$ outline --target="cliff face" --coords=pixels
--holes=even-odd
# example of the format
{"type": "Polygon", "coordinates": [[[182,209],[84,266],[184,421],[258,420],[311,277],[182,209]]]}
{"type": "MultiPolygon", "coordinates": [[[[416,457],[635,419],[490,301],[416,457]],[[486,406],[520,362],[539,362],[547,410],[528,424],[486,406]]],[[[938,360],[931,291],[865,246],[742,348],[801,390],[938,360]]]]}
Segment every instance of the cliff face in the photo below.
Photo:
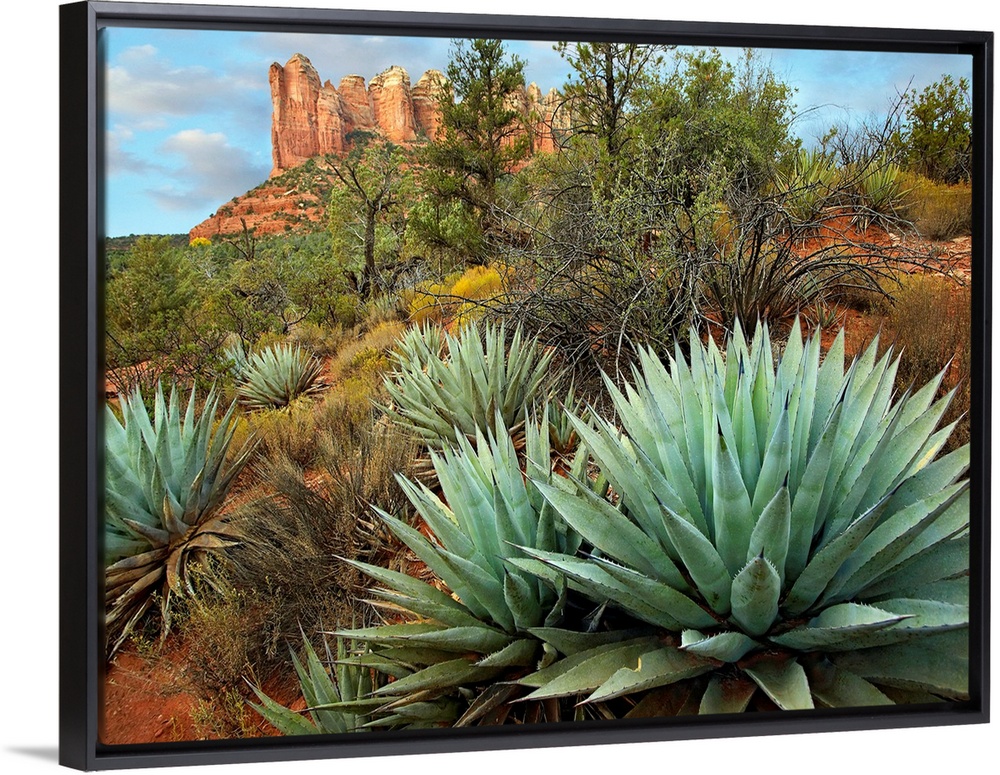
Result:
{"type": "MultiPolygon", "coordinates": [[[[322,156],[343,154],[351,150],[351,133],[358,130],[374,132],[395,143],[407,144],[436,139],[441,129],[440,101],[448,86],[442,72],[428,69],[412,87],[408,72],[396,65],[374,77],[368,85],[360,75],[345,75],[336,87],[329,80],[324,83],[307,57],[296,53],[284,66],[274,62],[268,70],[273,109],[271,133],[273,168],[268,182],[220,207],[214,215],[192,229],[189,236],[210,238],[239,232],[245,225],[260,235],[321,228],[325,218],[325,203],[333,173],[322,156]]],[[[552,152],[557,148],[553,135],[567,128],[562,125],[565,112],[557,110],[560,98],[555,89],[544,96],[534,83],[512,96],[511,102],[525,117],[526,130],[531,134],[533,152],[552,152]]]]}
{"type": "MultiPolygon", "coordinates": [[[[373,131],[398,144],[414,143],[420,138],[435,139],[441,127],[440,98],[447,87],[445,76],[438,70],[427,70],[412,87],[409,75],[402,67],[393,66],[373,78],[369,84],[359,75],[345,75],[337,88],[329,81],[323,84],[315,68],[303,54],[295,54],[283,67],[277,63],[271,65],[269,77],[272,97],[272,177],[301,164],[308,159],[322,154],[341,154],[350,149],[349,133],[356,130],[373,131]]],[[[559,130],[558,95],[554,90],[544,96],[534,83],[514,96],[512,102],[525,116],[532,132],[534,152],[554,151],[553,126],[559,130]]]]}
{"type": "Polygon", "coordinates": [[[355,130],[373,131],[396,143],[412,143],[421,135],[432,138],[440,123],[437,103],[445,78],[439,71],[426,71],[413,89],[408,74],[402,67],[394,66],[374,77],[369,85],[360,75],[346,75],[337,88],[329,80],[323,85],[315,68],[305,56],[296,53],[283,68],[278,62],[271,65],[269,77],[272,100],[272,177],[301,164],[308,159],[322,154],[340,154],[350,149],[348,135],[355,130]]]}

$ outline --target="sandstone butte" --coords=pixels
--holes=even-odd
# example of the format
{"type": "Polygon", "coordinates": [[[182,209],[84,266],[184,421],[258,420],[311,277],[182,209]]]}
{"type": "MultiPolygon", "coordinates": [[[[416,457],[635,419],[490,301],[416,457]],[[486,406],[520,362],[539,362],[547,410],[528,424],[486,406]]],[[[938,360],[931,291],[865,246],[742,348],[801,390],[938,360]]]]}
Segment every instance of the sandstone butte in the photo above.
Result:
{"type": "MultiPolygon", "coordinates": [[[[272,106],[271,142],[273,167],[268,181],[223,206],[189,232],[190,239],[240,233],[244,221],[258,236],[314,227],[323,221],[329,180],[323,185],[323,156],[342,155],[351,149],[351,133],[358,130],[373,132],[397,144],[408,145],[436,139],[441,126],[439,102],[447,83],[441,71],[427,70],[413,86],[406,70],[394,65],[371,79],[367,86],[362,75],[345,75],[336,87],[329,79],[324,84],[307,56],[297,53],[283,66],[274,62],[269,71],[272,106]],[[318,162],[310,180],[295,179],[295,170],[314,158],[318,162]]],[[[553,124],[562,129],[556,113],[560,95],[553,89],[545,96],[534,82],[513,96],[512,105],[526,117],[534,152],[554,152],[553,124]]]]}

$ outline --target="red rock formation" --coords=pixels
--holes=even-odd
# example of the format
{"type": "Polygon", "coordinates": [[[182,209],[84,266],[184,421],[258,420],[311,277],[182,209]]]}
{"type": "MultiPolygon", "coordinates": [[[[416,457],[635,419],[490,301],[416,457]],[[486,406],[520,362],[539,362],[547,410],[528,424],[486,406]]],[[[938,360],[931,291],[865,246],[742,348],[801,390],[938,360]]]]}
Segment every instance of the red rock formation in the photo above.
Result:
{"type": "Polygon", "coordinates": [[[346,149],[345,137],[350,130],[351,116],[342,96],[328,80],[319,94],[317,102],[317,136],[318,144],[317,151],[321,154],[343,154],[346,149]]]}
{"type": "Polygon", "coordinates": [[[409,77],[405,70],[398,66],[394,66],[374,77],[370,82],[368,92],[376,125],[387,139],[396,143],[410,143],[416,139],[416,131],[409,77]]]}
{"type": "Polygon", "coordinates": [[[300,54],[295,54],[283,68],[275,62],[270,68],[269,77],[273,107],[272,126],[272,152],[274,169],[272,175],[279,171],[293,167],[316,155],[319,146],[317,136],[317,104],[321,83],[317,72],[307,58],[300,54]]]}
{"type": "MultiPolygon", "coordinates": [[[[326,154],[341,154],[350,149],[350,133],[356,130],[375,132],[394,143],[407,144],[423,138],[435,140],[441,127],[440,98],[447,85],[444,75],[438,70],[427,70],[412,88],[407,71],[396,65],[375,76],[367,86],[361,75],[346,75],[335,88],[329,80],[322,86],[318,73],[305,56],[296,53],[284,67],[276,63],[269,68],[273,108],[272,129],[273,164],[272,177],[301,164],[309,158],[326,154]]],[[[526,116],[526,129],[532,133],[534,153],[555,151],[552,126],[557,98],[554,91],[543,98],[538,85],[532,84],[510,97],[508,104],[526,116]]]]}
{"type": "MultiPolygon", "coordinates": [[[[341,155],[351,149],[350,133],[357,130],[372,131],[395,143],[406,144],[437,139],[441,126],[440,98],[448,87],[445,76],[438,70],[427,70],[412,88],[406,71],[396,65],[374,77],[368,87],[360,75],[346,75],[336,88],[329,80],[324,84],[307,57],[295,53],[284,66],[272,63],[269,73],[272,102],[272,145],[273,167],[270,181],[220,207],[216,213],[190,231],[190,236],[212,238],[241,232],[243,221],[259,235],[318,228],[325,218],[326,189],[333,175],[327,163],[318,158],[315,169],[295,170],[309,160],[326,155],[341,155]],[[301,187],[302,173],[312,177],[301,187]],[[278,179],[286,171],[290,176],[278,179]]],[[[545,97],[534,83],[512,96],[509,103],[525,116],[526,131],[531,132],[533,153],[554,151],[557,147],[554,135],[567,129],[565,111],[556,110],[560,100],[554,89],[545,97]]]]}
{"type": "Polygon", "coordinates": [[[363,77],[358,75],[346,75],[340,82],[339,91],[348,109],[352,123],[350,131],[355,129],[374,130],[376,126],[370,98],[363,77]]]}
{"type": "Polygon", "coordinates": [[[439,105],[440,96],[446,91],[446,79],[443,73],[437,70],[428,70],[421,77],[411,90],[414,118],[417,130],[430,140],[435,140],[441,124],[441,115],[439,105]]]}
{"type": "Polygon", "coordinates": [[[550,153],[556,151],[558,147],[558,140],[568,132],[570,118],[569,111],[565,109],[561,95],[555,89],[551,90],[542,98],[540,90],[534,83],[529,88],[529,94],[532,104],[534,144],[533,148],[534,152],[550,153]]]}

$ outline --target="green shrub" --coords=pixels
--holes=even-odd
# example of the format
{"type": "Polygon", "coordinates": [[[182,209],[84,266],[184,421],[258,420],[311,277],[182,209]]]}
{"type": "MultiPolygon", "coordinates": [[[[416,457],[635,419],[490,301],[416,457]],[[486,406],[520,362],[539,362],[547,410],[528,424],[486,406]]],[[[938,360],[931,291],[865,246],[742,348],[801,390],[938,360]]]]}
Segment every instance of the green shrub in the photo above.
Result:
{"type": "Polygon", "coordinates": [[[891,162],[875,158],[847,175],[856,197],[852,207],[855,222],[864,230],[873,225],[889,228],[900,223],[909,210],[912,192],[907,187],[908,177],[899,166],[891,162]]]}
{"type": "Polygon", "coordinates": [[[821,151],[800,149],[795,157],[791,172],[781,177],[779,183],[783,196],[783,212],[794,222],[800,224],[811,224],[816,222],[823,210],[834,203],[834,193],[838,186],[840,178],[840,172],[831,156],[821,151]]]}
{"type": "MultiPolygon", "coordinates": [[[[525,553],[569,578],[592,602],[609,604],[670,634],[609,674],[597,673],[544,694],[565,697],[584,688],[593,690],[585,702],[600,702],[635,693],[639,703],[629,715],[643,715],[641,708],[677,707],[681,693],[696,691],[701,713],[743,712],[755,695],[779,709],[877,705],[968,697],[968,597],[968,446],[936,459],[953,427],[938,428],[952,395],[934,400],[941,375],[893,403],[896,360],[878,353],[877,340],[844,372],[842,332],[821,364],[819,334],[803,342],[797,325],[782,356],[774,363],[767,328],[758,330],[750,347],[737,329],[724,358],[711,341],[706,348],[692,333],[690,363],[678,351],[668,368],[648,352],[627,395],[611,389],[625,436],[604,419],[576,427],[618,497],[614,506],[595,501],[586,490],[538,486],[544,497],[592,547],[585,558],[525,549],[525,553]]],[[[537,674],[523,680],[534,686],[546,675],[537,674]]]]}
{"type": "Polygon", "coordinates": [[[336,657],[331,651],[328,643],[324,642],[326,649],[326,667],[308,639],[303,637],[304,662],[292,651],[291,658],[307,708],[302,714],[281,705],[272,699],[257,686],[252,687],[261,704],[251,706],[284,735],[323,734],[365,731],[365,724],[368,719],[363,707],[373,705],[368,696],[375,686],[372,672],[367,666],[343,663],[348,651],[343,639],[337,639],[336,657]]]}
{"type": "MultiPolygon", "coordinates": [[[[479,435],[475,445],[461,436],[457,448],[431,454],[444,502],[427,487],[400,479],[407,497],[422,518],[431,537],[376,507],[379,517],[400,540],[444,582],[453,595],[407,575],[369,564],[352,562],[380,585],[370,590],[375,603],[409,614],[402,623],[337,633],[358,640],[380,656],[376,661],[360,656],[357,664],[368,664],[396,678],[373,693],[384,703],[372,723],[387,726],[412,726],[430,721],[460,725],[499,723],[515,710],[516,701],[530,692],[511,683],[541,661],[552,662],[556,653],[548,641],[560,637],[554,625],[579,613],[566,611],[568,589],[562,578],[546,573],[539,563],[527,560],[516,544],[547,551],[576,552],[581,537],[554,518],[556,512],[542,499],[537,482],[524,478],[511,437],[498,422],[498,437],[479,435]],[[535,573],[539,572],[553,584],[540,583],[535,573]]],[[[547,428],[530,423],[526,427],[526,464],[542,482],[552,482],[547,428]]],[[[582,477],[587,459],[581,454],[574,463],[573,474],[582,477]]],[[[548,708],[548,720],[559,720],[548,708]]]]}

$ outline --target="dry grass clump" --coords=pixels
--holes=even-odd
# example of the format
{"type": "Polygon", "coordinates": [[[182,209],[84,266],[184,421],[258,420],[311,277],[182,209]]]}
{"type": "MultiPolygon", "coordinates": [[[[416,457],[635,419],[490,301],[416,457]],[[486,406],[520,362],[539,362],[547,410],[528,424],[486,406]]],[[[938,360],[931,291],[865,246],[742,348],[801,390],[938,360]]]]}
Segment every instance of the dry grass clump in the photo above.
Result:
{"type": "Polygon", "coordinates": [[[303,321],[294,327],[291,333],[291,340],[296,344],[320,357],[329,357],[351,340],[351,332],[346,330],[339,324],[332,327],[318,324],[307,321],[303,321]]]}
{"type": "Polygon", "coordinates": [[[313,463],[315,455],[316,437],[320,429],[320,421],[314,401],[300,401],[280,412],[270,412],[245,416],[241,421],[241,425],[245,425],[246,432],[255,434],[260,440],[260,450],[263,457],[275,459],[283,456],[306,468],[313,463]]]}
{"type": "MultiPolygon", "coordinates": [[[[374,504],[392,514],[406,516],[408,503],[395,478],[395,472],[408,473],[416,454],[416,446],[392,426],[375,407],[381,384],[380,376],[368,373],[360,362],[368,351],[385,349],[394,341],[399,325],[383,324],[354,344],[343,358],[342,373],[349,374],[321,399],[302,400],[283,411],[244,416],[238,433],[258,435],[262,449],[252,472],[253,488],[229,514],[243,539],[198,580],[204,594],[186,613],[183,630],[196,680],[208,696],[244,689],[243,675],[265,680],[278,669],[285,670],[289,643],[299,643],[302,632],[361,623],[371,618],[371,609],[356,602],[362,580],[357,570],[338,559],[342,557],[386,563],[397,547],[373,517],[374,504]]],[[[234,735],[240,734],[241,717],[235,702],[205,708],[206,723],[225,726],[234,735]]]]}
{"type": "Polygon", "coordinates": [[[374,382],[390,365],[388,354],[405,331],[407,326],[399,321],[380,323],[370,330],[342,346],[330,362],[330,374],[333,380],[345,380],[353,377],[374,382]]]}
{"type": "Polygon", "coordinates": [[[939,391],[941,395],[956,387],[955,395],[943,423],[959,422],[949,441],[948,450],[969,442],[969,420],[971,385],[971,296],[969,287],[960,285],[947,276],[927,274],[912,274],[903,277],[893,303],[886,307],[887,342],[893,338],[902,358],[897,376],[897,387],[903,390],[912,384],[921,385],[929,381],[944,367],[948,366],[939,391]]]}
{"type": "Polygon", "coordinates": [[[218,569],[210,572],[214,577],[208,583],[214,586],[212,591],[189,603],[182,629],[195,682],[207,692],[223,691],[241,684],[241,678],[252,666],[274,661],[279,654],[275,644],[264,635],[267,627],[267,590],[227,588],[219,584],[218,569]]]}
{"type": "Polygon", "coordinates": [[[384,563],[396,544],[375,525],[373,505],[398,516],[407,515],[408,503],[395,478],[396,471],[407,475],[417,452],[415,446],[383,418],[373,404],[371,388],[350,381],[315,405],[286,415],[281,432],[271,427],[265,441],[269,449],[254,471],[265,495],[234,509],[232,517],[244,540],[227,554],[228,561],[214,569],[209,585],[217,591],[206,603],[192,609],[190,633],[192,651],[207,681],[225,686],[254,671],[263,678],[269,669],[287,658],[287,643],[301,640],[300,628],[309,633],[324,627],[348,626],[371,617],[370,607],[358,605],[359,572],[339,559],[343,557],[384,563]],[[308,466],[293,458],[288,451],[308,448],[308,466]]]}
{"type": "Polygon", "coordinates": [[[918,233],[925,238],[935,240],[949,240],[957,237],[971,234],[972,224],[972,193],[970,184],[949,185],[935,182],[919,176],[915,176],[910,182],[912,203],[909,214],[918,233]]]}

